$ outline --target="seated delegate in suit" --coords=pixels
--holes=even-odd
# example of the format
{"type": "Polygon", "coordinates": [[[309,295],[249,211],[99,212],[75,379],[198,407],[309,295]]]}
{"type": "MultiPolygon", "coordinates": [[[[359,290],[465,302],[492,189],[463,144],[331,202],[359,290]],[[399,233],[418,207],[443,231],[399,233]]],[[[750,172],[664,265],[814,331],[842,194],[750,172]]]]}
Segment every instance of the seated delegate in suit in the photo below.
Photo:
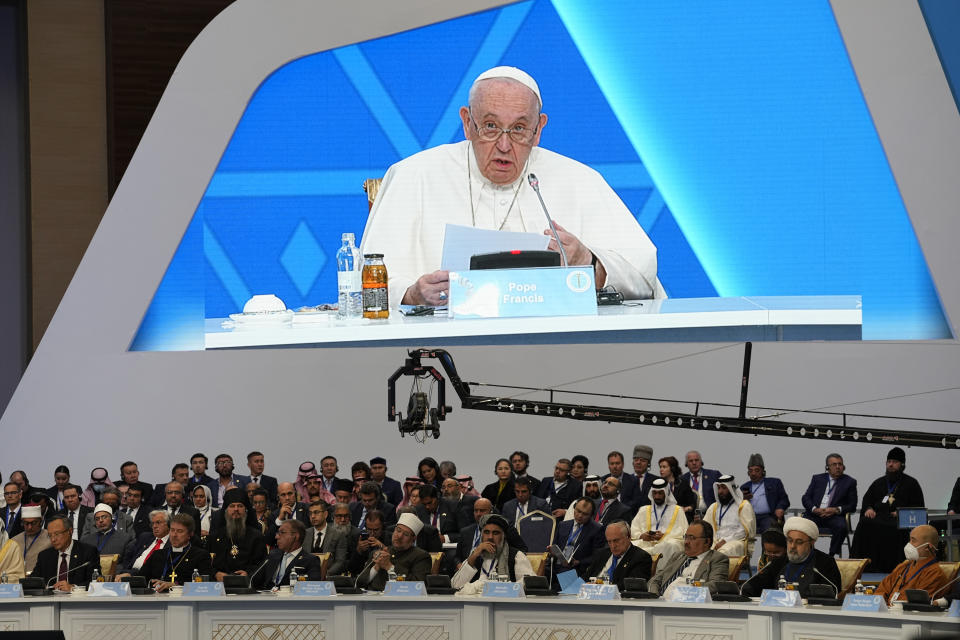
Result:
{"type": "Polygon", "coordinates": [[[147,578],[149,584],[159,592],[167,591],[174,585],[180,585],[190,581],[195,570],[201,575],[210,575],[212,570],[210,555],[206,550],[191,543],[194,533],[195,522],[191,516],[184,514],[176,514],[170,519],[168,544],[163,548],[151,554],[138,574],[147,578]]]}
{"type": "Polygon", "coordinates": [[[503,516],[496,514],[489,514],[482,517],[478,523],[481,533],[481,540],[458,569],[451,581],[452,586],[464,594],[480,594],[483,582],[491,580],[496,581],[500,575],[507,575],[512,582],[522,582],[524,576],[535,574],[529,560],[521,550],[508,543],[506,534],[510,526],[503,516]]]}
{"type": "MultiPolygon", "coordinates": [[[[716,499],[713,485],[719,478],[721,474],[718,470],[710,469],[703,467],[703,460],[701,455],[698,451],[692,450],[687,453],[685,459],[685,465],[688,471],[679,478],[679,482],[688,486],[693,492],[697,499],[694,509],[703,513],[716,499]]],[[[678,497],[678,503],[685,504],[678,497]]]]}
{"type": "Polygon", "coordinates": [[[395,524],[398,507],[385,501],[381,493],[379,485],[372,481],[367,481],[360,485],[358,502],[350,503],[351,521],[352,525],[362,530],[367,513],[375,509],[380,511],[384,516],[385,522],[388,527],[395,524]]]}
{"type": "Polygon", "coordinates": [[[358,576],[358,584],[374,591],[382,591],[388,579],[389,571],[393,570],[399,576],[403,576],[408,581],[423,581],[432,568],[432,559],[427,552],[416,547],[414,543],[424,524],[412,513],[403,513],[399,517],[393,533],[391,546],[385,549],[380,549],[373,553],[371,566],[358,576]]]}
{"type": "Polygon", "coordinates": [[[592,562],[594,553],[604,545],[603,529],[593,518],[595,507],[593,501],[588,498],[582,498],[573,505],[574,517],[570,520],[564,520],[557,525],[552,543],[562,550],[566,562],[558,562],[555,566],[557,571],[575,569],[580,577],[584,577],[592,562]]]}
{"type": "Polygon", "coordinates": [[[325,502],[321,500],[309,506],[310,527],[305,528],[305,535],[302,543],[305,550],[311,553],[330,553],[329,562],[327,568],[327,575],[337,575],[343,573],[347,567],[349,535],[339,535],[333,531],[333,526],[327,522],[328,506],[325,502]]]}
{"type": "Polygon", "coordinates": [[[563,458],[556,463],[553,476],[543,478],[537,490],[536,494],[547,502],[554,517],[563,518],[566,512],[566,508],[572,503],[574,499],[583,495],[581,483],[569,477],[571,463],[569,459],[563,458]]]}
{"type": "Polygon", "coordinates": [[[899,564],[881,582],[876,591],[877,595],[882,595],[888,604],[906,600],[906,590],[911,589],[926,590],[931,598],[936,599],[943,595],[948,582],[938,563],[936,554],[939,537],[937,530],[929,525],[921,525],[911,530],[909,542],[904,547],[905,560],[899,564]]]}
{"type": "MultiPolygon", "coordinates": [[[[508,522],[516,526],[517,521],[532,511],[538,510],[549,511],[548,506],[545,500],[537,496],[532,495],[532,482],[528,476],[523,476],[514,479],[514,488],[515,498],[506,502],[503,507],[502,514],[508,522]]],[[[465,524],[465,520],[461,517],[461,521],[465,524]]]]}
{"type": "Polygon", "coordinates": [[[513,477],[510,462],[505,458],[501,458],[496,461],[495,466],[495,473],[497,480],[485,486],[481,492],[481,496],[490,500],[498,511],[501,511],[505,503],[515,498],[513,477]]]}
{"type": "Polygon", "coordinates": [[[619,451],[611,451],[607,457],[609,473],[601,477],[604,480],[610,477],[616,477],[620,482],[620,501],[632,508],[639,506],[639,497],[637,494],[639,486],[637,477],[625,471],[624,466],[625,462],[623,453],[619,451]]]}
{"type": "MultiPolygon", "coordinates": [[[[367,514],[365,522],[366,530],[362,533],[350,524],[348,514],[341,518],[343,524],[331,526],[341,527],[342,536],[347,539],[348,547],[348,570],[350,574],[357,575],[372,562],[373,555],[377,550],[386,549],[390,540],[384,524],[384,515],[378,510],[373,510],[367,514]]],[[[335,509],[345,509],[347,505],[339,505],[335,509]]]]}
{"type": "MultiPolygon", "coordinates": [[[[478,496],[469,496],[463,493],[460,483],[454,478],[447,478],[443,481],[441,490],[443,498],[455,506],[459,527],[462,529],[465,524],[473,520],[473,504],[478,496]]],[[[458,535],[456,539],[451,538],[451,541],[459,541],[458,535]]],[[[515,481],[515,491],[517,486],[515,481]]]]}
{"type": "Polygon", "coordinates": [[[273,588],[290,584],[291,570],[296,569],[298,577],[311,581],[318,581],[322,579],[322,562],[302,545],[307,528],[297,519],[287,519],[279,528],[276,535],[277,547],[270,552],[265,566],[254,578],[254,584],[259,588],[273,588]]]}
{"type": "MultiPolygon", "coordinates": [[[[111,507],[111,515],[112,527],[120,531],[128,532],[132,538],[134,534],[133,518],[129,515],[121,512],[122,495],[118,489],[114,487],[107,487],[101,493],[101,504],[111,507]]],[[[92,512],[87,515],[84,530],[84,535],[95,531],[97,529],[94,524],[94,513],[92,512]]]]}
{"type": "Polygon", "coordinates": [[[729,566],[729,557],[711,548],[714,542],[714,531],[709,523],[701,521],[690,524],[684,537],[684,553],[676,557],[670,563],[658,563],[657,572],[648,584],[648,591],[668,598],[674,586],[685,584],[688,577],[701,582],[713,593],[717,591],[716,582],[728,580],[729,566]]]}
{"type": "Polygon", "coordinates": [[[246,495],[242,489],[231,489],[224,494],[225,527],[209,534],[207,549],[214,554],[213,569],[217,581],[222,581],[225,574],[250,575],[261,565],[266,556],[266,542],[258,527],[248,525],[246,495]]]}
{"type": "Polygon", "coordinates": [[[607,581],[617,585],[618,589],[622,591],[624,587],[624,579],[629,578],[643,578],[649,580],[651,576],[652,558],[647,552],[633,545],[631,541],[629,524],[622,520],[610,522],[604,533],[607,545],[596,552],[592,563],[585,573],[587,578],[605,577],[607,581]]]}
{"type": "Polygon", "coordinates": [[[81,538],[81,542],[95,547],[100,555],[116,554],[122,559],[128,549],[133,543],[132,529],[127,531],[119,529],[113,524],[112,518],[113,512],[110,506],[106,504],[99,504],[94,508],[93,528],[81,538]]]}
{"type": "Polygon", "coordinates": [[[825,465],[827,473],[812,476],[810,483],[802,498],[802,503],[805,509],[804,516],[812,521],[821,529],[827,529],[831,534],[829,554],[833,556],[841,555],[843,541],[848,535],[845,514],[855,512],[857,507],[857,481],[844,473],[845,469],[843,458],[838,454],[832,453],[827,456],[825,465]]]}
{"type": "Polygon", "coordinates": [[[40,507],[28,504],[23,507],[21,514],[24,531],[10,539],[17,542],[22,552],[25,573],[30,574],[34,569],[40,552],[51,547],[50,539],[47,533],[42,527],[42,520],[40,507]]]}
{"type": "Polygon", "coordinates": [[[650,484],[660,476],[649,472],[650,463],[653,458],[653,451],[652,447],[642,444],[638,444],[634,447],[632,464],[634,471],[634,475],[637,479],[638,485],[635,501],[635,509],[647,504],[650,484]]]}
{"type": "Polygon", "coordinates": [[[818,527],[810,520],[800,517],[792,517],[785,521],[784,530],[787,543],[786,555],[769,560],[764,568],[743,584],[741,591],[744,596],[759,596],[764,589],[776,589],[780,578],[791,584],[796,583],[801,596],[807,598],[811,584],[826,584],[838,592],[841,588],[842,579],[834,557],[814,548],[815,542],[819,535],[818,527]]]}
{"type": "Polygon", "coordinates": [[[748,460],[748,476],[750,480],[739,487],[745,499],[750,501],[756,519],[755,530],[762,532],[774,525],[780,528],[783,524],[785,511],[789,508],[789,500],[781,479],[767,476],[763,459],[760,453],[753,453],[748,460]]]}
{"type": "Polygon", "coordinates": [[[73,530],[65,516],[58,515],[51,518],[47,526],[47,531],[52,546],[38,554],[36,566],[32,575],[44,578],[46,584],[53,583],[53,588],[62,591],[70,591],[73,585],[88,586],[94,569],[99,569],[99,557],[96,548],[73,539],[73,530]]]}
{"type": "Polygon", "coordinates": [[[626,520],[631,519],[632,509],[620,501],[619,496],[619,480],[612,476],[605,479],[600,488],[601,499],[597,507],[594,519],[603,527],[616,520],[626,520]]]}
{"type": "Polygon", "coordinates": [[[442,542],[457,542],[459,538],[459,532],[461,525],[456,504],[439,497],[439,491],[432,485],[423,485],[420,492],[420,503],[414,508],[416,513],[423,523],[436,529],[441,537],[442,542]]]}
{"type": "Polygon", "coordinates": [[[150,531],[150,509],[147,505],[143,503],[141,489],[137,486],[128,486],[126,497],[126,505],[120,510],[132,519],[132,527],[135,538],[144,533],[150,531]]]}

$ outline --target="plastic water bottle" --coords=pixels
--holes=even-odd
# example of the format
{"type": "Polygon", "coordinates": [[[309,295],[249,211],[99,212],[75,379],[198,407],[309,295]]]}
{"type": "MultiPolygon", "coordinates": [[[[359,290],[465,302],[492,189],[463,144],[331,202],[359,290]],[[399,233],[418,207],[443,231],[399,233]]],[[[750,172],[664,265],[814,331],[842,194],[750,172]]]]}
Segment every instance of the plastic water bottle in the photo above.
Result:
{"type": "Polygon", "coordinates": [[[398,576],[395,570],[395,568],[391,567],[388,571],[388,580],[391,581],[396,581],[398,576]]]}
{"type": "Polygon", "coordinates": [[[295,567],[292,567],[289,576],[289,582],[292,589],[295,583],[299,581],[299,576],[297,571],[295,567]]]}
{"type": "Polygon", "coordinates": [[[864,594],[865,590],[865,588],[862,582],[862,580],[858,579],[856,583],[855,589],[855,593],[858,594],[864,594]]]}
{"type": "Polygon", "coordinates": [[[192,573],[191,580],[191,581],[196,583],[198,582],[202,582],[202,579],[197,568],[195,568],[192,573]]]}
{"type": "Polygon", "coordinates": [[[777,584],[777,589],[783,591],[781,590],[786,590],[787,584],[786,580],[781,576],[777,584]]]}
{"type": "Polygon", "coordinates": [[[100,582],[102,581],[99,570],[95,568],[92,573],[91,582],[100,582]]]}
{"type": "Polygon", "coordinates": [[[359,250],[355,245],[355,237],[353,233],[342,233],[342,245],[337,254],[338,282],[338,318],[344,319],[359,318],[362,314],[362,290],[361,275],[362,263],[359,250]]]}
{"type": "Polygon", "coordinates": [[[7,584],[8,580],[7,573],[3,571],[1,575],[0,573],[0,584],[7,584]]]}

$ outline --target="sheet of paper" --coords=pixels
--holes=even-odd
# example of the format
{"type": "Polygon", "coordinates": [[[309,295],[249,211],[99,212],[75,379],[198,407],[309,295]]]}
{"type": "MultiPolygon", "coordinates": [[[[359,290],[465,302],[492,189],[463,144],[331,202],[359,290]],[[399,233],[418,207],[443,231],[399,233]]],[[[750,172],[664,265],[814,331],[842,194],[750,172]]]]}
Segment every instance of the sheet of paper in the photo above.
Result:
{"type": "Polygon", "coordinates": [[[482,229],[459,225],[448,224],[445,226],[441,270],[465,271],[469,269],[471,255],[517,250],[545,250],[549,242],[549,238],[543,234],[533,233],[511,232],[482,229]]]}
{"type": "Polygon", "coordinates": [[[570,570],[564,572],[558,573],[556,577],[561,587],[561,593],[568,594],[578,594],[580,586],[584,584],[584,580],[580,578],[575,570],[570,570]]]}

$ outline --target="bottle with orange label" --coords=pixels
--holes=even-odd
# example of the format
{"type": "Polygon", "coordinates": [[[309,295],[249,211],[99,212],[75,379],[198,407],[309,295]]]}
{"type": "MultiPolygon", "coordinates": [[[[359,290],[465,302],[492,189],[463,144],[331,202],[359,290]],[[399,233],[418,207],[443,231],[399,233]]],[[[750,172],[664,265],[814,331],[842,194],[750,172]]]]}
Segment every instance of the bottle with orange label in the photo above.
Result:
{"type": "Polygon", "coordinates": [[[387,270],[383,261],[383,254],[364,254],[364,264],[362,272],[363,307],[363,317],[373,319],[385,319],[389,317],[389,308],[387,278],[387,270]]]}

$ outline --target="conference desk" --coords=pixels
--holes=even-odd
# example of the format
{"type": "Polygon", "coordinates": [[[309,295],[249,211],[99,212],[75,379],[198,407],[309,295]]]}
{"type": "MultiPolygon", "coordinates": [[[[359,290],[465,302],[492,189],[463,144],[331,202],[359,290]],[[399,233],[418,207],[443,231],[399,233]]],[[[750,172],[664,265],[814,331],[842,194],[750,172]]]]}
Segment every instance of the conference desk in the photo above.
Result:
{"type": "Polygon", "coordinates": [[[205,349],[295,346],[341,346],[365,344],[388,346],[392,344],[415,343],[419,346],[449,346],[459,344],[528,344],[551,343],[638,342],[823,340],[860,340],[862,335],[862,312],[860,296],[788,296],[784,297],[684,298],[627,302],[622,305],[599,307],[596,315],[541,317],[469,319],[443,316],[405,316],[395,311],[385,320],[337,320],[335,311],[294,313],[291,321],[273,324],[266,322],[244,327],[224,318],[208,318],[205,322],[205,349]]]}
{"type": "Polygon", "coordinates": [[[943,637],[960,631],[960,622],[941,613],[913,614],[884,613],[862,614],[820,607],[790,609],[760,606],[754,603],[674,604],[656,600],[584,601],[566,598],[489,599],[436,596],[393,598],[377,594],[304,599],[263,594],[200,599],[163,595],[105,598],[62,596],[0,600],[0,630],[62,629],[68,640],[340,640],[358,638],[366,640],[630,640],[680,640],[693,639],[726,640],[797,640],[815,638],[843,638],[873,640],[943,637]]]}

